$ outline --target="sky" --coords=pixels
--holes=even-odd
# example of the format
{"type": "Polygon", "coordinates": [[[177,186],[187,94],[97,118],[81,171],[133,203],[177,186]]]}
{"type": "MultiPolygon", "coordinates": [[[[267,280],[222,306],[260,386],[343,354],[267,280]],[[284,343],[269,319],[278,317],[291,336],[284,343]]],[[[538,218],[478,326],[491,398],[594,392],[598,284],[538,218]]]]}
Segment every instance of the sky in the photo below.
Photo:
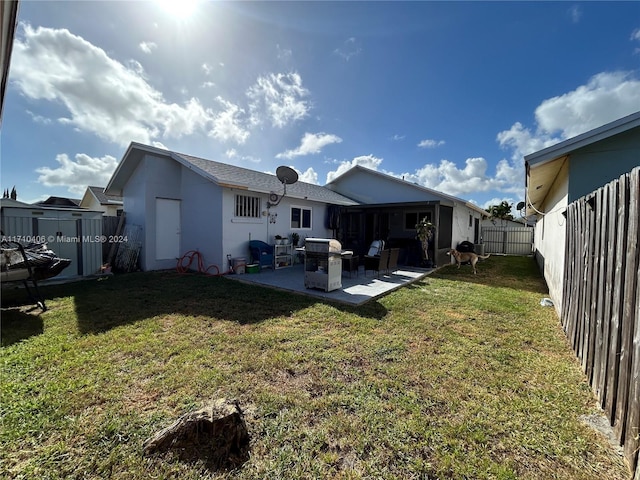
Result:
{"type": "Polygon", "coordinates": [[[357,164],[470,201],[483,208],[506,201],[515,205],[525,198],[524,156],[640,110],[640,2],[214,2],[191,0],[167,1],[21,1],[0,135],[1,190],[16,188],[19,200],[31,202],[54,196],[81,198],[88,185],[105,186],[132,141],[273,174],[279,164],[294,167],[302,181],[324,185],[357,164]]]}

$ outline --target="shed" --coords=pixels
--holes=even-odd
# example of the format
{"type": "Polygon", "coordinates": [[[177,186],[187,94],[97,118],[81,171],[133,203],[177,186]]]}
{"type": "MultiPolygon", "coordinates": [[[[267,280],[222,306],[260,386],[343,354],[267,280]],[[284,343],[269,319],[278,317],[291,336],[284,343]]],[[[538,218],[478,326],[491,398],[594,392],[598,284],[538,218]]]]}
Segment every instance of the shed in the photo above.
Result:
{"type": "Polygon", "coordinates": [[[102,212],[92,211],[77,208],[34,205],[10,199],[0,199],[0,222],[3,236],[10,240],[14,240],[24,244],[46,242],[50,248],[60,257],[70,259],[73,263],[55,278],[68,278],[91,275],[98,272],[102,264],[102,212]]]}

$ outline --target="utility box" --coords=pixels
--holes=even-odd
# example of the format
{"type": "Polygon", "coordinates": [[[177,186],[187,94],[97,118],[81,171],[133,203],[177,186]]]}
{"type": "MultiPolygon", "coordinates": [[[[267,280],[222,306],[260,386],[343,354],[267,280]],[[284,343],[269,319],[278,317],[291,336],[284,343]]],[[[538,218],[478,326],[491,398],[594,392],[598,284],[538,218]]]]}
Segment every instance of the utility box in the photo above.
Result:
{"type": "Polygon", "coordinates": [[[234,258],[232,263],[233,267],[233,271],[237,274],[244,274],[245,272],[246,264],[247,262],[245,257],[236,257],[238,258],[234,258]]]}

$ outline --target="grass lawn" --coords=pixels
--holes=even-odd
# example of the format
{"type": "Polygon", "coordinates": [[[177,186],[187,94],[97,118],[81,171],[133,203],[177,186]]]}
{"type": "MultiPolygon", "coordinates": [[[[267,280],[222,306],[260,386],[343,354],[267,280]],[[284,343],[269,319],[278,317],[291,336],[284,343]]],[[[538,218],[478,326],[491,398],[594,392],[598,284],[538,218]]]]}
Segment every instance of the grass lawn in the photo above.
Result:
{"type": "MultiPolygon", "coordinates": [[[[216,277],[172,273],[137,273],[44,288],[49,310],[40,314],[23,306],[2,309],[2,359],[0,457],[4,478],[27,479],[199,479],[203,478],[282,479],[342,478],[460,479],[625,479],[630,472],[604,439],[581,422],[579,416],[596,412],[595,399],[564,337],[553,308],[539,306],[546,290],[533,259],[492,257],[478,265],[478,275],[472,275],[469,268],[446,267],[420,281],[360,307],[350,307],[216,277]],[[142,441],[184,414],[221,397],[237,399],[247,412],[252,457],[242,466],[232,471],[209,471],[203,462],[186,462],[170,456],[143,457],[142,441]]],[[[23,297],[24,292],[3,292],[3,303],[23,297]]]]}

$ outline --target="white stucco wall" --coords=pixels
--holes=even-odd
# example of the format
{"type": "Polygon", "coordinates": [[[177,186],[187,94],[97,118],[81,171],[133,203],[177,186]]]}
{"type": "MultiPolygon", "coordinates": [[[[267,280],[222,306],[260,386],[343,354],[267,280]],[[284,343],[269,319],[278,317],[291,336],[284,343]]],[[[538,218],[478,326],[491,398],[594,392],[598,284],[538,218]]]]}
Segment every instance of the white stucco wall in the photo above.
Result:
{"type": "MultiPolygon", "coordinates": [[[[252,195],[250,191],[225,188],[222,197],[222,218],[221,222],[222,240],[222,248],[220,252],[220,265],[227,266],[227,253],[233,258],[242,257],[249,259],[248,240],[260,240],[273,245],[275,235],[288,236],[295,230],[300,236],[301,241],[305,238],[310,237],[331,238],[333,232],[325,228],[326,205],[305,200],[286,197],[276,206],[271,208],[269,214],[276,214],[275,223],[270,223],[268,215],[264,215],[257,219],[238,218],[234,216],[235,200],[235,194],[252,195]],[[291,211],[291,207],[311,208],[312,214],[311,223],[312,229],[291,229],[291,211]]],[[[254,194],[262,198],[262,209],[265,214],[268,197],[264,194],[254,194]]]]}
{"type": "Polygon", "coordinates": [[[539,215],[535,227],[535,251],[536,259],[548,286],[550,298],[554,301],[555,308],[560,313],[562,302],[566,232],[566,219],[563,214],[568,204],[568,177],[569,161],[565,163],[554,182],[553,186],[543,204],[535,207],[545,215],[539,215]]]}
{"type": "Polygon", "coordinates": [[[453,209],[452,241],[452,247],[455,247],[459,242],[468,241],[474,244],[475,226],[476,220],[481,221],[481,214],[467,207],[460,205],[455,205],[453,209]],[[469,217],[472,217],[471,225],[469,225],[469,217]]]}
{"type": "MultiPolygon", "coordinates": [[[[227,260],[222,255],[223,230],[221,222],[222,214],[221,210],[223,189],[200,175],[184,167],[181,167],[181,225],[181,256],[190,251],[197,251],[201,254],[206,268],[214,264],[218,269],[218,273],[222,273],[227,267],[227,260]]],[[[217,270],[213,269],[208,272],[214,274],[217,270]]]]}

